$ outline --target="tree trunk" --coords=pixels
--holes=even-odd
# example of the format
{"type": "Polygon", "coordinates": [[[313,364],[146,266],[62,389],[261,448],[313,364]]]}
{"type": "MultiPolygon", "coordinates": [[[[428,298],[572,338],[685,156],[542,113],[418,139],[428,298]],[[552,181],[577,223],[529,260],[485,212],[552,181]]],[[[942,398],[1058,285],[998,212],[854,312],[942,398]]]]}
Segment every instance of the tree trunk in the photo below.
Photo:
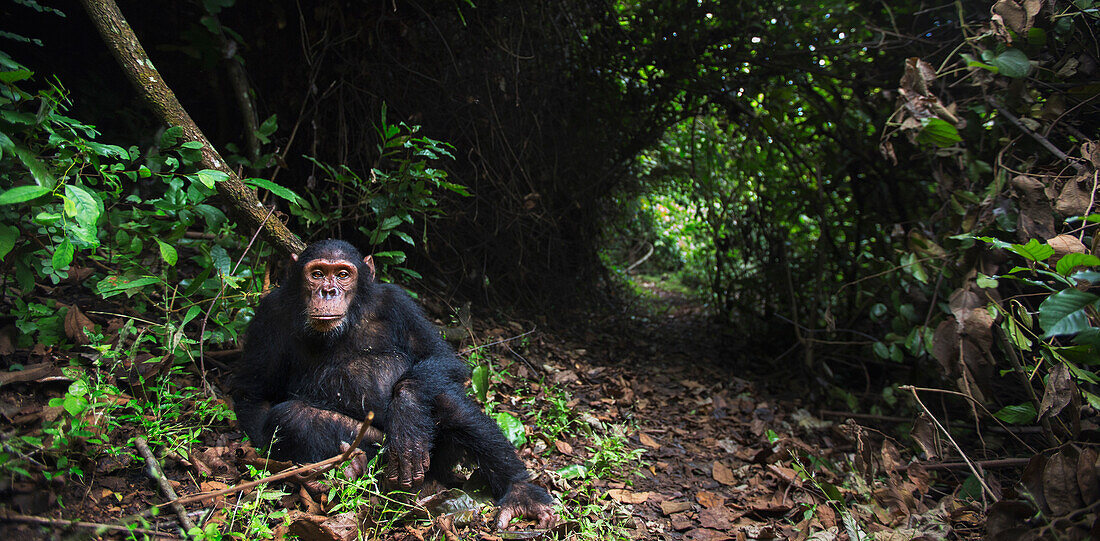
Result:
{"type": "Polygon", "coordinates": [[[155,68],[129,25],[113,0],[81,0],[100,34],[132,83],[166,125],[182,127],[184,139],[202,143],[202,164],[205,168],[217,170],[227,174],[229,178],[214,184],[218,192],[228,204],[237,221],[252,229],[261,228],[266,239],[279,249],[289,254],[301,252],[305,244],[279,220],[269,218],[269,213],[258,200],[253,190],[242,182],[235,172],[230,168],[181,105],[155,68]]]}

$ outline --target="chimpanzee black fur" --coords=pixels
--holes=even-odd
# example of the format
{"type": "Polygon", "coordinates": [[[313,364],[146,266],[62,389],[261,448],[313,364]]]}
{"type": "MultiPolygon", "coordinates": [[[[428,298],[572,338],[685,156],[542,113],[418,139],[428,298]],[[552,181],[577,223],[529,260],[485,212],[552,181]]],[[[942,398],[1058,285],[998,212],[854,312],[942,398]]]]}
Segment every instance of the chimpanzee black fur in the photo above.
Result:
{"type": "MultiPolygon", "coordinates": [[[[457,356],[410,297],[396,285],[375,282],[373,268],[350,243],[328,239],[308,246],[288,269],[282,284],[261,300],[247,334],[243,356],[235,371],[233,396],[239,424],[258,446],[270,446],[272,457],[305,463],[322,460],[338,453],[342,442],[351,443],[368,411],[375,412],[373,426],[386,435],[385,476],[400,487],[415,487],[428,475],[444,480],[463,451],[473,458],[488,480],[494,495],[502,505],[501,522],[522,515],[538,519],[542,525],[552,522],[551,498],[545,490],[528,482],[529,473],[496,423],[466,393],[464,385],[470,374],[467,364],[457,356]],[[310,326],[303,273],[307,264],[315,260],[337,260],[353,264],[358,274],[344,321],[330,332],[319,332],[310,326]]],[[[361,446],[370,452],[381,438],[377,430],[370,433],[361,446]]]]}

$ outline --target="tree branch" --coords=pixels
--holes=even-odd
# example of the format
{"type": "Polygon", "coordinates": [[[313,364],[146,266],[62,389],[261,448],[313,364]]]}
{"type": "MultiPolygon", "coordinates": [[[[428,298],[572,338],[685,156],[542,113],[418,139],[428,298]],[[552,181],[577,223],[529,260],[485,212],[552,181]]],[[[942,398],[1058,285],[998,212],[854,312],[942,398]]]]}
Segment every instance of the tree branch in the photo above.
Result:
{"type": "Polygon", "coordinates": [[[217,191],[229,205],[239,222],[251,229],[262,229],[266,239],[279,249],[287,253],[298,253],[304,248],[304,243],[278,220],[264,220],[266,211],[258,200],[254,191],[243,183],[205,136],[179,102],[156,69],[131,28],[120,11],[114,0],[81,0],[101,36],[135,88],[165,124],[182,128],[184,138],[202,143],[202,165],[207,168],[217,170],[227,174],[229,178],[215,184],[217,191]]]}

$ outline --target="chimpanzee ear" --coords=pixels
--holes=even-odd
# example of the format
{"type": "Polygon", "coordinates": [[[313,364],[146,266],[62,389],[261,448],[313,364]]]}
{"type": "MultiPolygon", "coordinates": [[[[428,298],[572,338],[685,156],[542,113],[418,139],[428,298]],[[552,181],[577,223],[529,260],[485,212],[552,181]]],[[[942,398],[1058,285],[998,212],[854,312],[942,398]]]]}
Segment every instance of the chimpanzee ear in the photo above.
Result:
{"type": "Polygon", "coordinates": [[[369,277],[372,282],[375,278],[375,265],[372,256],[368,255],[363,258],[364,263],[369,271],[369,277]]]}
{"type": "Polygon", "coordinates": [[[299,258],[299,256],[297,253],[293,253],[291,254],[291,258],[294,262],[298,262],[299,258]]]}

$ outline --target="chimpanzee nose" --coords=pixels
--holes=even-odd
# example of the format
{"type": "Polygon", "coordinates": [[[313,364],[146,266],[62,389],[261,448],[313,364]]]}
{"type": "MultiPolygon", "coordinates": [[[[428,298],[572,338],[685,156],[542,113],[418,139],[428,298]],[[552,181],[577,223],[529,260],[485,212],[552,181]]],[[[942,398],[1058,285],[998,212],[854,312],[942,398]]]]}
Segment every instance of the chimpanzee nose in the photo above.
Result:
{"type": "Polygon", "coordinates": [[[323,298],[329,298],[336,297],[338,293],[338,288],[334,287],[321,287],[321,293],[323,298]]]}

